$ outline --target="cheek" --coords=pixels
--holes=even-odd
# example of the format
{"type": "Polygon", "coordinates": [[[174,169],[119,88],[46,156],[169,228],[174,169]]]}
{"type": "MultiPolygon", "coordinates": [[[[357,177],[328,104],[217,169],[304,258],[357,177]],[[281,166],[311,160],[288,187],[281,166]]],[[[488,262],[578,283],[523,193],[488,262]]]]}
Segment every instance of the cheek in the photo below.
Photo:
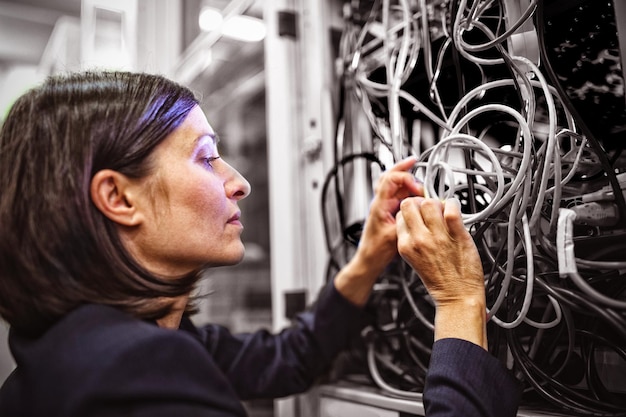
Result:
{"type": "Polygon", "coordinates": [[[200,183],[193,183],[186,187],[182,200],[185,207],[189,208],[192,216],[201,218],[205,224],[217,224],[222,222],[223,215],[226,210],[226,201],[223,187],[216,181],[200,183]]]}

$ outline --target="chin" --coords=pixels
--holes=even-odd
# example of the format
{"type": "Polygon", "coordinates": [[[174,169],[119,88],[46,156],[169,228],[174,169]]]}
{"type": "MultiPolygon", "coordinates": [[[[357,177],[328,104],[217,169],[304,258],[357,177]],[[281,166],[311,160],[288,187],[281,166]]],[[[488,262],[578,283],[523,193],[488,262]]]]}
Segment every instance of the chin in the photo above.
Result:
{"type": "Polygon", "coordinates": [[[224,264],[224,266],[229,266],[236,265],[240,263],[241,263],[244,258],[244,254],[241,255],[231,261],[224,264]]]}
{"type": "Polygon", "coordinates": [[[241,252],[237,259],[235,260],[234,264],[238,264],[243,261],[243,260],[245,256],[245,250],[242,248],[241,252]]]}
{"type": "Polygon", "coordinates": [[[219,259],[209,262],[208,265],[213,267],[226,266],[231,266],[239,264],[244,258],[245,251],[242,245],[240,250],[234,251],[230,254],[227,254],[219,259]]]}

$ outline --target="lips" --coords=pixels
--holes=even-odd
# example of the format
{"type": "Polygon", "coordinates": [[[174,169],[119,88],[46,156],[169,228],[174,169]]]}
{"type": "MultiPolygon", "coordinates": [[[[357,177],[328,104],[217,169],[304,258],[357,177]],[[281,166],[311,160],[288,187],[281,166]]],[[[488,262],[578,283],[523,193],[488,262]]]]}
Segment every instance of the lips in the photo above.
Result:
{"type": "Polygon", "coordinates": [[[228,223],[241,224],[240,221],[241,214],[242,213],[238,212],[236,213],[228,219],[228,223]]]}

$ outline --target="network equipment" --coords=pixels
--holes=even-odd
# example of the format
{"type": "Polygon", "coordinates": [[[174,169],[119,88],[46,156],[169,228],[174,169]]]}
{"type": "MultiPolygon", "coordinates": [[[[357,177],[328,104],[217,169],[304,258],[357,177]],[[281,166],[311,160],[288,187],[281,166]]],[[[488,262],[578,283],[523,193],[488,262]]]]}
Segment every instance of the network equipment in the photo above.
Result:
{"type": "MultiPolygon", "coordinates": [[[[351,0],[344,3],[344,27],[340,42],[340,104],[334,153],[336,163],[323,188],[323,201],[329,257],[328,276],[344,264],[355,249],[372,185],[381,171],[397,160],[412,154],[419,158],[414,174],[424,182],[428,195],[444,199],[455,196],[461,200],[464,221],[478,245],[484,265],[489,324],[490,350],[512,370],[524,387],[524,404],[574,415],[626,416],[626,154],[626,103],[621,50],[626,47],[626,6],[618,0],[351,0]]],[[[380,278],[369,306],[377,323],[365,331],[343,366],[344,378],[363,370],[372,383],[394,397],[420,397],[433,339],[433,304],[417,276],[399,259],[380,278]]]]}

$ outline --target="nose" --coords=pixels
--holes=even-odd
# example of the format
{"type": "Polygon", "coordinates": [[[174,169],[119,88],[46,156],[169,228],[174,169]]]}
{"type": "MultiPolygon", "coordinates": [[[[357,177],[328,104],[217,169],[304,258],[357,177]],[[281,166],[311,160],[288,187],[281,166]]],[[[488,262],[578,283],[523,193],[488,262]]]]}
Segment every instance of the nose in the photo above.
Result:
{"type": "Polygon", "coordinates": [[[228,164],[228,169],[232,172],[225,184],[225,189],[227,197],[233,199],[240,200],[246,197],[250,194],[251,190],[250,184],[236,169],[229,165],[228,164]]]}

